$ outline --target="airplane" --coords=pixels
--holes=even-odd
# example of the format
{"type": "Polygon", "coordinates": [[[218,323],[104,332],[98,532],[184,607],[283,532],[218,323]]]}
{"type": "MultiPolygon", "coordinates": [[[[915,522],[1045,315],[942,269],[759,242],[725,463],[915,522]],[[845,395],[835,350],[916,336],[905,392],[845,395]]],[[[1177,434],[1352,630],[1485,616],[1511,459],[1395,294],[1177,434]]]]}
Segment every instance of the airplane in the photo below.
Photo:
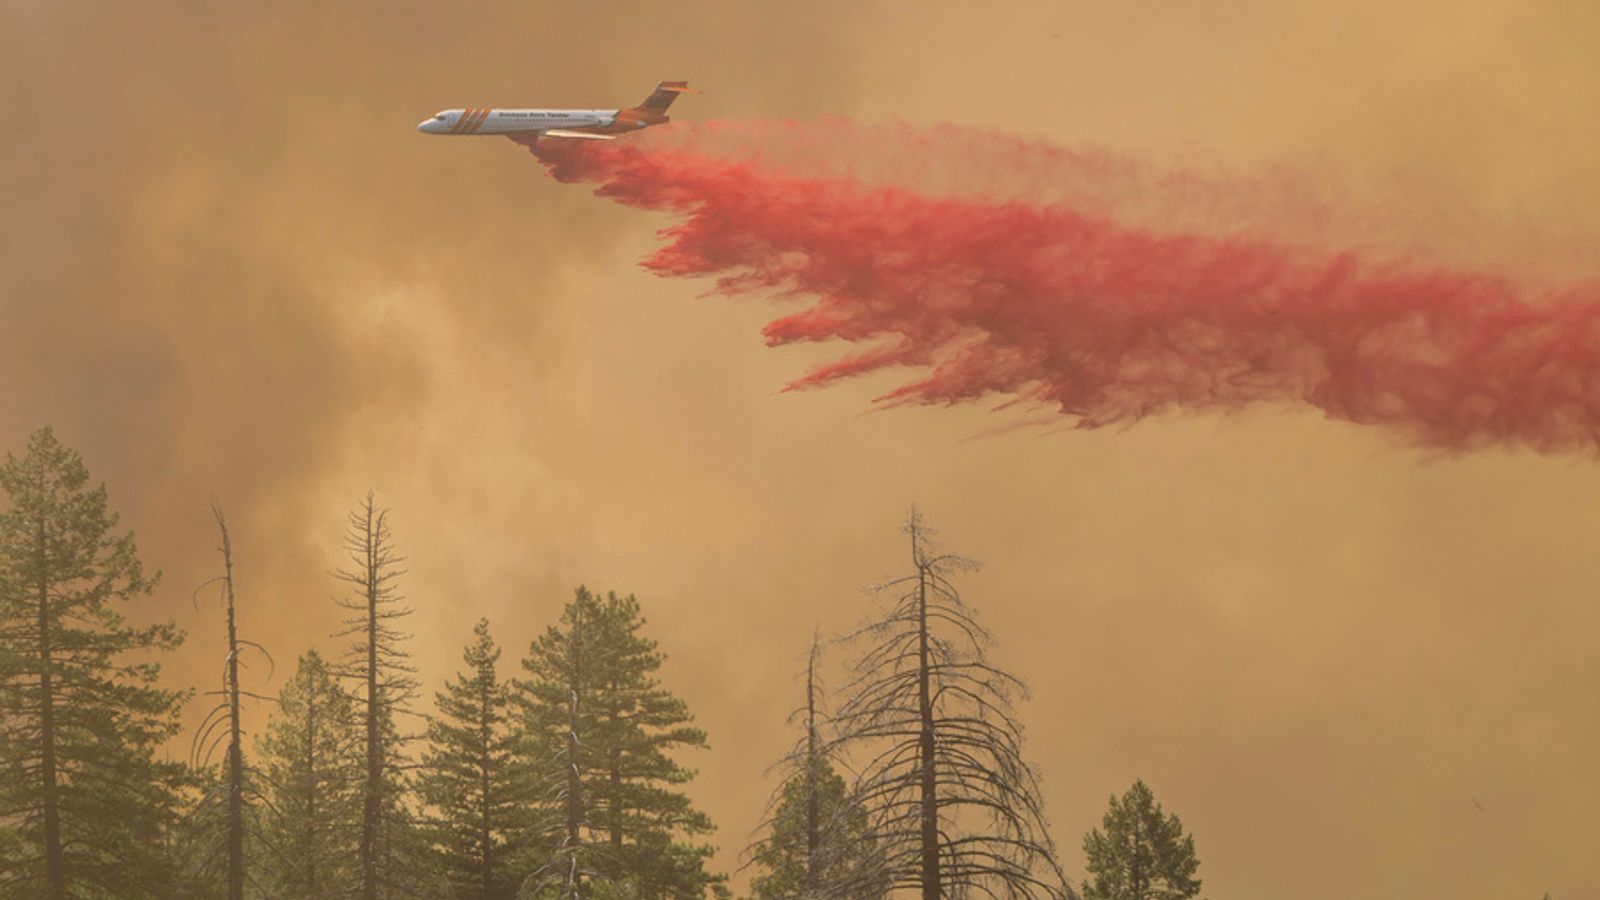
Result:
{"type": "Polygon", "coordinates": [[[517,142],[531,146],[540,138],[610,140],[621,134],[668,122],[667,110],[678,94],[690,92],[686,81],[660,82],[651,94],[638,106],[628,109],[588,110],[562,109],[509,109],[485,108],[447,109],[418,124],[417,131],[427,134],[452,135],[503,135],[517,142]]]}

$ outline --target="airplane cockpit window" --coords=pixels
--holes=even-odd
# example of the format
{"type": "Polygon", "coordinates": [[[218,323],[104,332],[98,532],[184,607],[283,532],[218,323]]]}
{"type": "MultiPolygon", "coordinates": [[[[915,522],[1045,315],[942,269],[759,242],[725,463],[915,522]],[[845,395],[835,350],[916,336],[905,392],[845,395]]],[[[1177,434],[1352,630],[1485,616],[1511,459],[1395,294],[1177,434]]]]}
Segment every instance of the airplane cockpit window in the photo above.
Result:
{"type": "Polygon", "coordinates": [[[443,121],[447,118],[446,114],[440,113],[442,114],[437,114],[434,118],[439,121],[443,121]]]}

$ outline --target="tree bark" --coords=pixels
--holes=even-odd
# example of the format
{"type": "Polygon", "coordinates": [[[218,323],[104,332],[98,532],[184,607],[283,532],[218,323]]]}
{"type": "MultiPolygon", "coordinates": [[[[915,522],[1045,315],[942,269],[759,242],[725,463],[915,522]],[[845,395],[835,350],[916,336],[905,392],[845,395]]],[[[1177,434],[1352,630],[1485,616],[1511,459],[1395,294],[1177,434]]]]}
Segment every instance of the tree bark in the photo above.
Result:
{"type": "Polygon", "coordinates": [[[941,900],[941,890],[936,772],[935,763],[935,725],[930,693],[929,640],[927,614],[927,568],[918,556],[918,619],[919,641],[918,699],[920,718],[919,755],[921,788],[920,803],[921,820],[920,824],[922,900],[941,900]]]}
{"type": "Polygon", "coordinates": [[[366,738],[366,787],[363,806],[363,821],[360,852],[363,875],[362,900],[378,900],[377,834],[381,809],[383,764],[378,667],[378,575],[372,510],[369,502],[366,512],[366,603],[367,607],[366,738]]]}
{"type": "Polygon", "coordinates": [[[493,855],[491,809],[491,777],[490,770],[493,741],[491,718],[491,698],[489,689],[485,689],[481,697],[480,724],[481,755],[480,760],[480,789],[481,793],[480,814],[481,867],[480,877],[483,900],[490,900],[493,881],[493,855]]]}
{"type": "MultiPolygon", "coordinates": [[[[50,629],[48,553],[46,522],[42,512],[37,523],[37,557],[38,627],[40,674],[41,765],[43,819],[48,900],[66,900],[64,853],[61,838],[60,806],[54,712],[53,658],[50,629]]],[[[41,468],[40,488],[42,492],[45,486],[41,468]]]]}
{"type": "Polygon", "coordinates": [[[808,893],[817,887],[817,863],[816,858],[819,845],[819,805],[817,777],[819,767],[815,696],[815,666],[817,650],[815,637],[808,661],[806,687],[807,723],[806,774],[806,889],[808,893]]]}
{"type": "Polygon", "coordinates": [[[574,605],[574,619],[572,631],[572,660],[569,703],[569,727],[567,741],[568,785],[566,810],[567,844],[572,855],[569,865],[569,896],[582,898],[585,894],[582,877],[577,864],[577,855],[580,844],[581,814],[581,782],[578,758],[579,701],[582,667],[582,600],[574,605]]]}
{"type": "Polygon", "coordinates": [[[243,768],[241,735],[238,643],[236,627],[234,586],[232,577],[231,544],[221,513],[218,509],[216,514],[222,537],[228,651],[227,676],[230,740],[227,763],[228,795],[227,825],[228,855],[228,900],[243,900],[245,880],[244,857],[243,768]]]}
{"type": "MultiPolygon", "coordinates": [[[[609,818],[609,839],[613,852],[619,856],[623,846],[623,826],[622,789],[620,749],[614,746],[610,750],[608,780],[611,799],[608,810],[609,818]]],[[[621,719],[621,712],[614,704],[609,711],[609,719],[613,727],[617,726],[621,719]]],[[[608,680],[613,699],[616,697],[617,686],[615,675],[608,680]]]]}
{"type": "Polygon", "coordinates": [[[317,869],[317,840],[316,825],[317,821],[316,730],[316,693],[313,689],[307,693],[306,788],[305,848],[307,865],[306,874],[306,883],[310,896],[318,896],[317,869]]]}

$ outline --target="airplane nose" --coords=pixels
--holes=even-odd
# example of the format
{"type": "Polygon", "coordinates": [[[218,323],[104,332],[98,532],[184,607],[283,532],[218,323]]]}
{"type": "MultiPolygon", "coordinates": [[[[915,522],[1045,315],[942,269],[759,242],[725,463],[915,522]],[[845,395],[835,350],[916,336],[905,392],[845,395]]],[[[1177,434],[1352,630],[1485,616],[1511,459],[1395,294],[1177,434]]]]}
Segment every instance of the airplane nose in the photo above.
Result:
{"type": "Polygon", "coordinates": [[[431,119],[429,120],[425,120],[421,122],[416,126],[416,130],[422,133],[429,133],[429,126],[432,121],[431,119]]]}

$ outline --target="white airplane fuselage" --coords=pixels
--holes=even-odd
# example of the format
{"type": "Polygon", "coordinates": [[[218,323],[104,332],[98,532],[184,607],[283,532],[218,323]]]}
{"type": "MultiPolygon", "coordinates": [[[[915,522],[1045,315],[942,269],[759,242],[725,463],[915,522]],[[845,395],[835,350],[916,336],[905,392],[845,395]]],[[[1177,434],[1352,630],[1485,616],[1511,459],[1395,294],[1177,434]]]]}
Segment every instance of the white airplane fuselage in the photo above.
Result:
{"type": "Polygon", "coordinates": [[[457,108],[444,110],[418,124],[417,130],[426,134],[449,135],[502,135],[529,145],[542,137],[577,139],[608,140],[625,133],[668,122],[667,111],[677,95],[688,91],[687,81],[660,82],[654,90],[640,105],[630,108],[608,109],[490,108],[457,108]]]}
{"type": "MultiPolygon", "coordinates": [[[[620,110],[552,109],[510,109],[473,108],[445,110],[418,125],[418,131],[430,134],[463,135],[501,135],[558,130],[599,129],[617,125],[620,110]]],[[[644,122],[628,123],[635,128],[646,127],[644,122]]]]}

